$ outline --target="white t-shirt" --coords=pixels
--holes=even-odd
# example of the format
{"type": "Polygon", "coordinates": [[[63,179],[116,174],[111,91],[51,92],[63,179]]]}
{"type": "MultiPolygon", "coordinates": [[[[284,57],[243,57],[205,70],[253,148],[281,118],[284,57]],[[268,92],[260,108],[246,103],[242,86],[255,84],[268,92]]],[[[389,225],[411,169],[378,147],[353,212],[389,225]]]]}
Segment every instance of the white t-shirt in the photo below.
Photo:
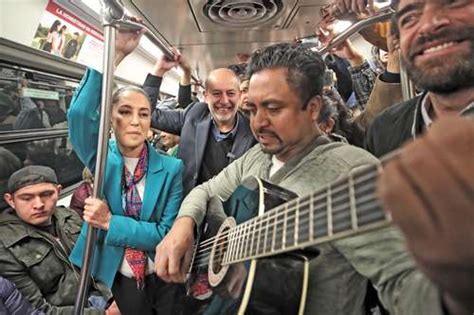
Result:
{"type": "Polygon", "coordinates": [[[273,154],[272,159],[272,165],[270,169],[269,177],[272,177],[278,170],[284,166],[285,162],[279,161],[275,154],[274,156],[273,154]]]}
{"type": "MultiPolygon", "coordinates": [[[[121,274],[129,278],[133,278],[133,272],[126,260],[124,255],[119,271],[121,274]]],[[[123,157],[125,166],[129,172],[133,174],[136,166],[138,164],[139,158],[131,158],[123,157]]],[[[144,194],[145,182],[145,175],[136,185],[140,197],[143,201],[144,194]]],[[[154,264],[152,260],[148,257],[146,275],[150,274],[154,272],[154,264]]]]}

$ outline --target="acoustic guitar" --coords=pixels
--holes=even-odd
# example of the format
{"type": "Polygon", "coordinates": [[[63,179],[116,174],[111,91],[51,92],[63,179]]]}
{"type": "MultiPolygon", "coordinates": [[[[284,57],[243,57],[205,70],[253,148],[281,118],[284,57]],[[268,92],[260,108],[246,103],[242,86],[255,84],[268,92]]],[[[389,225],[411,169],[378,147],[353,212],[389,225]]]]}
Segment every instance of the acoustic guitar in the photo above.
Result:
{"type": "Polygon", "coordinates": [[[225,211],[228,216],[225,220],[208,225],[196,243],[187,281],[188,294],[195,298],[203,300],[208,299],[210,303],[203,314],[252,314],[265,312],[265,314],[303,314],[308,286],[309,272],[309,260],[317,256],[318,252],[315,245],[375,229],[381,228],[390,224],[390,217],[382,208],[376,197],[376,179],[380,165],[369,165],[306,196],[298,197],[292,192],[255,177],[247,178],[234,192],[225,206],[225,211]],[[231,265],[245,262],[248,270],[246,284],[241,296],[235,299],[222,297],[214,293],[216,287],[223,281],[231,265]],[[265,259],[271,255],[273,259],[265,259]]]}

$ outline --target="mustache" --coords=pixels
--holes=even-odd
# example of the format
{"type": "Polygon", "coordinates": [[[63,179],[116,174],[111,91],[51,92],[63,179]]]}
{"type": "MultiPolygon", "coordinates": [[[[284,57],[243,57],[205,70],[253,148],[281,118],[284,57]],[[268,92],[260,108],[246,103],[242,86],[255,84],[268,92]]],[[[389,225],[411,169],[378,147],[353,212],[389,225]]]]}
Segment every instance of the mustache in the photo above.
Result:
{"type": "Polygon", "coordinates": [[[460,28],[448,28],[442,29],[438,31],[420,35],[414,42],[410,48],[408,56],[411,61],[415,56],[420,54],[425,48],[424,46],[428,43],[435,42],[441,42],[460,41],[468,39],[472,41],[474,40],[474,27],[464,27],[460,28]]]}
{"type": "Polygon", "coordinates": [[[262,128],[262,129],[257,130],[256,133],[257,136],[261,135],[265,135],[272,136],[278,139],[280,139],[278,135],[274,132],[270,130],[262,128]]]}

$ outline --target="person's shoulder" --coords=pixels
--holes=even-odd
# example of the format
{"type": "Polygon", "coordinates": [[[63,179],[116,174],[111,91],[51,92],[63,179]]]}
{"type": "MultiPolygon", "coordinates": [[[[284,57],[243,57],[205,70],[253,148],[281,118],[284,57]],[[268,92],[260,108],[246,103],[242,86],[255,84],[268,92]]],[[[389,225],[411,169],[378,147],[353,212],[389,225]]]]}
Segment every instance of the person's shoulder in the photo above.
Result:
{"type": "Polygon", "coordinates": [[[61,223],[65,223],[69,222],[74,225],[82,225],[82,220],[78,213],[76,211],[69,207],[61,206],[57,206],[54,215],[61,223]]]}
{"type": "Polygon", "coordinates": [[[313,156],[318,159],[322,161],[322,163],[336,164],[350,168],[361,165],[365,165],[378,163],[377,158],[367,151],[358,147],[346,143],[338,142],[331,142],[333,143],[326,144],[316,147],[313,151],[313,156]]]}
{"type": "MultiPolygon", "coordinates": [[[[17,224],[17,223],[21,224],[23,221],[20,219],[14,214],[15,210],[11,208],[8,208],[0,212],[0,226],[4,225],[13,224],[17,224]]],[[[0,234],[2,229],[0,227],[0,234]]]]}
{"type": "Polygon", "coordinates": [[[112,159],[116,164],[119,161],[123,160],[123,156],[120,150],[119,145],[119,144],[116,138],[110,138],[108,144],[108,152],[107,159],[112,159]]]}
{"type": "Polygon", "coordinates": [[[156,152],[156,154],[158,154],[162,160],[165,168],[169,168],[178,169],[182,167],[183,163],[181,160],[169,155],[156,152]]]}
{"type": "Polygon", "coordinates": [[[28,225],[15,215],[13,214],[14,210],[10,208],[5,210],[0,213],[0,247],[9,247],[14,244],[23,239],[29,235],[28,228],[29,230],[29,225],[28,225]]]}
{"type": "Polygon", "coordinates": [[[185,111],[186,113],[186,117],[189,118],[201,118],[205,117],[210,114],[208,105],[204,102],[198,102],[188,106],[185,111]]]}
{"type": "MultiPolygon", "coordinates": [[[[236,115],[238,116],[239,122],[239,127],[242,126],[242,129],[247,130],[245,131],[251,132],[250,121],[244,114],[239,111],[238,111],[236,115]]],[[[239,129],[241,129],[240,127],[239,129]]]]}
{"type": "Polygon", "coordinates": [[[400,120],[406,120],[407,115],[412,115],[420,98],[422,97],[420,94],[419,96],[392,106],[386,109],[376,116],[373,121],[372,126],[376,127],[385,125],[385,124],[400,120]]]}
{"type": "Polygon", "coordinates": [[[257,143],[254,145],[249,149],[239,158],[236,160],[241,160],[245,163],[252,164],[255,162],[260,161],[264,158],[268,158],[268,154],[267,154],[263,152],[259,143],[257,143]]]}
{"type": "Polygon", "coordinates": [[[152,160],[161,161],[163,169],[164,169],[168,172],[176,174],[177,173],[181,171],[184,167],[183,163],[181,160],[163,153],[160,153],[155,150],[150,146],[149,145],[149,150],[151,157],[152,155],[152,160]]]}

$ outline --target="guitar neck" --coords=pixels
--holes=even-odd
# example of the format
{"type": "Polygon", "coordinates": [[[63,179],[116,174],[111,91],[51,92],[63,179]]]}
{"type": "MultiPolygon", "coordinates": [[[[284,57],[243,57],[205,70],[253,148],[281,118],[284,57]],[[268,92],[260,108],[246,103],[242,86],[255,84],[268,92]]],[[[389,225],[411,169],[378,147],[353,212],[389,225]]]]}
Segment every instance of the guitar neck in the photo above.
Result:
{"type": "Polygon", "coordinates": [[[334,239],[352,235],[388,225],[390,220],[389,216],[385,213],[376,197],[376,180],[378,172],[378,166],[374,165],[365,168],[333,183],[318,191],[283,204],[228,231],[225,242],[227,248],[222,261],[222,265],[283,253],[329,241],[334,239]]]}

